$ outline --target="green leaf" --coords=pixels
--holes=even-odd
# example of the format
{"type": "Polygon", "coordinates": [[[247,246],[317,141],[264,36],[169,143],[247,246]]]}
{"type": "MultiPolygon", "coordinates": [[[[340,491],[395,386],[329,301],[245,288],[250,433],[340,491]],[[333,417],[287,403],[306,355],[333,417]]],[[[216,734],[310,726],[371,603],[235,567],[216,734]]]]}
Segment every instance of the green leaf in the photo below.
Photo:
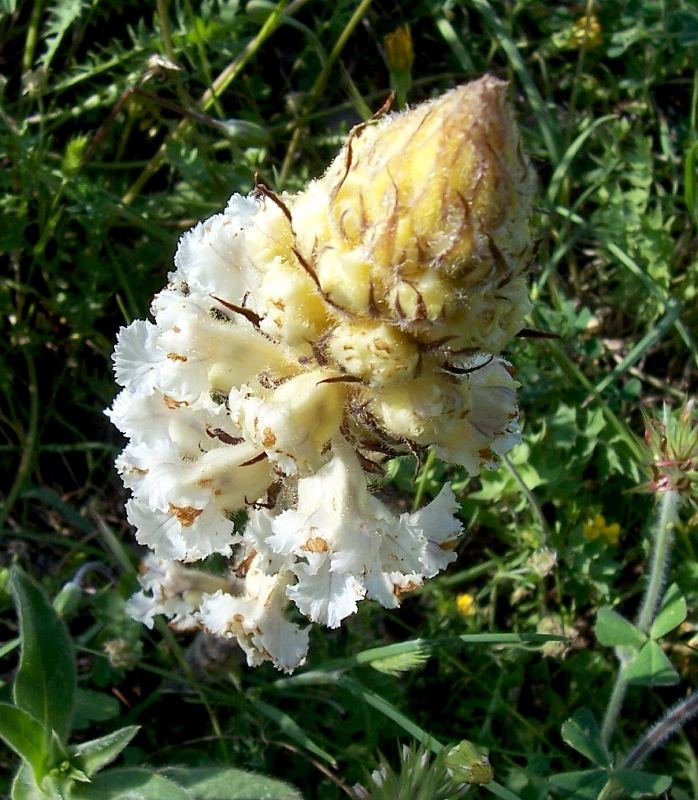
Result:
{"type": "Polygon", "coordinates": [[[555,794],[563,798],[574,798],[574,800],[597,800],[599,793],[607,782],[608,774],[605,770],[588,770],[564,773],[552,776],[549,781],[551,786],[555,790],[555,794]]]}
{"type": "Polygon", "coordinates": [[[93,775],[116,758],[136,734],[140,726],[127,726],[104,736],[75,746],[70,749],[71,759],[75,759],[85,773],[89,776],[93,775]]]}
{"type": "Polygon", "coordinates": [[[23,762],[15,776],[12,784],[10,796],[12,800],[63,800],[58,791],[55,781],[49,778],[44,779],[40,788],[27,764],[23,762]]]}
{"type": "Polygon", "coordinates": [[[610,756],[602,739],[601,731],[595,718],[590,710],[583,708],[575,712],[572,717],[563,723],[561,733],[563,740],[571,747],[598,766],[605,767],[610,765],[610,756]]]}
{"type": "Polygon", "coordinates": [[[664,636],[678,626],[686,619],[687,613],[687,607],[685,599],[681,593],[677,584],[670,585],[665,594],[658,614],[653,623],[650,630],[650,637],[653,639],[658,639],[664,636]]]}
{"type": "Polygon", "coordinates": [[[89,727],[92,722],[105,722],[118,716],[120,712],[120,705],[114,696],[105,693],[78,687],[76,691],[73,725],[74,729],[79,730],[89,727]]]}
{"type": "Polygon", "coordinates": [[[674,685],[680,681],[679,676],[660,646],[654,641],[648,641],[624,670],[626,679],[633,685],[656,686],[674,685]]]}
{"type": "Polygon", "coordinates": [[[202,767],[204,768],[170,768],[163,770],[164,774],[186,789],[195,800],[302,800],[302,795],[293,787],[281,781],[261,775],[230,768],[202,767]]]}
{"type": "Polygon", "coordinates": [[[639,649],[643,646],[647,639],[646,635],[630,622],[609,606],[603,606],[598,610],[595,628],[596,637],[600,644],[611,647],[618,646],[626,646],[639,649]]]}
{"type": "Polygon", "coordinates": [[[37,585],[27,575],[14,568],[11,579],[11,586],[18,614],[22,644],[20,661],[14,683],[13,693],[16,705],[35,717],[47,729],[53,729],[63,740],[67,739],[70,730],[75,696],[76,676],[72,644],[65,626],[37,585]]]}
{"type": "Polygon", "coordinates": [[[10,748],[16,752],[30,767],[37,782],[40,782],[46,773],[46,768],[49,752],[49,732],[32,716],[21,708],[5,703],[0,703],[0,736],[10,748]]]}
{"type": "Polygon", "coordinates": [[[650,797],[656,797],[666,792],[670,788],[672,781],[670,777],[639,771],[621,769],[613,772],[613,776],[620,786],[627,792],[629,797],[635,798],[650,797]]]}
{"type": "Polygon", "coordinates": [[[195,800],[195,796],[173,781],[152,769],[144,768],[126,768],[105,771],[94,777],[90,784],[76,784],[69,787],[66,800],[195,800]]]}

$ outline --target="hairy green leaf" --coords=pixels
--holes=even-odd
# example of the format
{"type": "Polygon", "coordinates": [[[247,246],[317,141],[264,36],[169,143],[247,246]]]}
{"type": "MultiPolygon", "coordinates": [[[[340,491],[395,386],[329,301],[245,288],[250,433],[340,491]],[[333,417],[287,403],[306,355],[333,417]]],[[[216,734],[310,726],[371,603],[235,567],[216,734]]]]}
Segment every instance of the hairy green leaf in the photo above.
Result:
{"type": "Polygon", "coordinates": [[[15,678],[13,690],[16,705],[29,713],[47,730],[53,729],[63,740],[67,739],[71,726],[76,684],[76,675],[72,644],[65,626],[37,585],[26,575],[16,568],[12,573],[11,584],[18,615],[22,642],[20,662],[15,678]]]}
{"type": "Polygon", "coordinates": [[[659,612],[650,629],[650,637],[653,639],[659,639],[680,625],[686,619],[687,613],[687,607],[685,599],[681,593],[677,584],[671,584],[667,590],[664,596],[659,612]]]}
{"type": "Polygon", "coordinates": [[[613,777],[627,794],[627,796],[632,798],[657,797],[668,791],[671,785],[672,781],[670,777],[639,771],[621,769],[614,772],[613,777]]]}
{"type": "Polygon", "coordinates": [[[154,769],[142,768],[127,768],[106,771],[94,777],[91,783],[71,786],[66,800],[195,800],[196,796],[154,769]]]}
{"type": "Polygon", "coordinates": [[[183,787],[197,800],[302,800],[300,793],[288,784],[265,776],[229,768],[202,767],[204,768],[168,768],[162,773],[183,787]]]}
{"type": "Polygon", "coordinates": [[[138,731],[140,726],[127,726],[102,737],[85,742],[71,748],[70,754],[89,777],[93,775],[115,759],[128,744],[138,731]]]}
{"type": "Polygon", "coordinates": [[[22,709],[5,703],[0,703],[0,738],[29,765],[36,780],[40,782],[44,775],[49,753],[49,732],[31,715],[22,709]]]}

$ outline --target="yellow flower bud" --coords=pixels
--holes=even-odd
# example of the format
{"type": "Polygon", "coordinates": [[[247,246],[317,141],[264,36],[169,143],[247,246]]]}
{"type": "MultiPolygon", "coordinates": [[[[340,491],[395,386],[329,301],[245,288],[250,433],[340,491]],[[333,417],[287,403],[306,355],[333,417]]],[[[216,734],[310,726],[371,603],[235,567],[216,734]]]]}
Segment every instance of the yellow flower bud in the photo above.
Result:
{"type": "Polygon", "coordinates": [[[390,69],[396,72],[409,72],[412,66],[414,59],[414,52],[410,28],[408,24],[403,24],[394,31],[385,36],[384,43],[386,60],[390,69]]]}
{"type": "MultiPolygon", "coordinates": [[[[482,320],[467,313],[483,296],[504,295],[525,269],[531,254],[529,226],[535,180],[525,157],[506,96],[506,83],[487,75],[417,107],[356,128],[324,176],[290,203],[298,248],[307,262],[316,264],[319,285],[333,303],[356,314],[381,317],[421,336],[461,335],[464,328],[478,328],[482,320]]],[[[514,291],[503,309],[491,304],[490,326],[500,314],[505,316],[504,330],[515,331],[530,306],[520,291],[514,291]]],[[[497,347],[503,346],[504,336],[497,336],[497,347]]]]}

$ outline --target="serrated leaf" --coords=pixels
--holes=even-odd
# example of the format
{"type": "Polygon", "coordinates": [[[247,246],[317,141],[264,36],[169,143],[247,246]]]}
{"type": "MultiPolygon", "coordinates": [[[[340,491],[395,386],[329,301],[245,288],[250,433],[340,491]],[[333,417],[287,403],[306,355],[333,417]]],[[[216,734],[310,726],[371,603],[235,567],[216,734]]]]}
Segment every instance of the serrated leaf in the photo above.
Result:
{"type": "Polygon", "coordinates": [[[83,7],[81,0],[64,0],[51,5],[49,21],[44,32],[44,40],[46,44],[46,50],[40,60],[41,65],[47,69],[59,48],[64,37],[71,25],[78,19],[83,7]]]}
{"type": "Polygon", "coordinates": [[[24,710],[10,704],[0,703],[0,738],[29,765],[36,781],[40,782],[45,774],[49,753],[49,732],[34,717],[24,710]]]}
{"type": "Polygon", "coordinates": [[[554,775],[548,780],[556,795],[563,798],[574,798],[574,800],[597,800],[599,793],[607,782],[608,774],[604,769],[571,772],[554,775]]]}
{"type": "Polygon", "coordinates": [[[605,767],[610,765],[610,757],[606,747],[603,742],[600,729],[594,716],[590,710],[583,708],[575,712],[572,717],[563,723],[561,733],[563,740],[571,747],[598,766],[605,767]]]}
{"type": "Polygon", "coordinates": [[[599,608],[595,628],[595,634],[600,644],[611,647],[620,646],[626,646],[640,649],[647,640],[646,635],[630,622],[609,606],[599,608]]]}
{"type": "Polygon", "coordinates": [[[679,682],[680,678],[677,672],[659,645],[654,641],[648,641],[636,656],[625,668],[625,676],[629,683],[634,685],[653,686],[662,686],[673,685],[679,682]]]}
{"type": "Polygon", "coordinates": [[[37,585],[27,575],[14,568],[10,582],[18,616],[22,643],[20,661],[13,687],[15,704],[33,716],[47,730],[53,729],[63,740],[67,739],[70,729],[74,703],[76,680],[72,643],[64,624],[37,585]]]}
{"type": "Polygon", "coordinates": [[[395,677],[404,672],[417,669],[423,666],[429,659],[431,655],[431,648],[425,647],[413,651],[394,655],[379,659],[369,662],[371,667],[378,671],[395,677]]]}
{"type": "Polygon", "coordinates": [[[141,726],[127,726],[102,737],[75,746],[70,749],[71,759],[77,762],[86,775],[91,776],[113,761],[129,743],[141,726]]]}
{"type": "Polygon", "coordinates": [[[613,776],[620,786],[627,792],[629,797],[635,798],[652,797],[656,797],[666,792],[670,788],[672,781],[669,777],[640,771],[626,770],[615,770],[613,776]]]}
{"type": "Polygon", "coordinates": [[[653,623],[650,630],[650,637],[653,639],[659,639],[680,625],[686,619],[687,613],[687,607],[686,602],[677,584],[670,585],[665,594],[658,614],[653,623]]]}
{"type": "Polygon", "coordinates": [[[186,789],[195,800],[303,800],[302,795],[290,785],[275,779],[237,769],[227,768],[205,768],[170,768],[163,770],[164,774],[186,789]]]}
{"type": "Polygon", "coordinates": [[[67,800],[195,800],[195,796],[170,779],[152,769],[142,768],[125,768],[105,771],[95,776],[90,784],[74,784],[68,788],[67,800]]]}

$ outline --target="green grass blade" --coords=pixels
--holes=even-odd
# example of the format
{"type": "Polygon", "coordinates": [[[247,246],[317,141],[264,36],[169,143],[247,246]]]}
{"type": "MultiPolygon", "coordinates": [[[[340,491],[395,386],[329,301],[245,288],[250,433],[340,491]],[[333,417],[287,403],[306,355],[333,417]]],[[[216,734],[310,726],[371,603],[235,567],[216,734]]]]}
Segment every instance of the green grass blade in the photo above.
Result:
{"type": "Polygon", "coordinates": [[[357,681],[347,676],[342,676],[337,680],[340,686],[372,707],[394,722],[419,742],[428,747],[435,753],[439,753],[444,746],[426,731],[406,716],[393,705],[378,694],[368,689],[357,681]]]}
{"type": "Polygon", "coordinates": [[[440,16],[435,21],[436,27],[444,40],[451,50],[466,76],[472,75],[477,71],[472,60],[452,25],[444,16],[440,16]]]}
{"type": "Polygon", "coordinates": [[[260,700],[252,695],[248,695],[248,699],[255,709],[264,716],[273,721],[285,735],[298,744],[334,767],[336,766],[336,762],[332,755],[318,745],[314,741],[292,717],[285,712],[260,700]]]}
{"type": "MultiPolygon", "coordinates": [[[[667,297],[664,292],[630,256],[613,242],[607,242],[606,247],[611,254],[636,277],[651,294],[663,302],[668,303],[667,297]]],[[[693,357],[694,361],[698,367],[698,347],[693,336],[680,319],[675,319],[674,325],[693,357]]]]}
{"type": "Polygon", "coordinates": [[[677,301],[669,300],[667,304],[667,312],[662,319],[651,328],[631,349],[618,365],[594,386],[597,397],[600,394],[623,375],[649,351],[657,342],[661,340],[675,323],[681,312],[681,306],[677,301]]]}
{"type": "Polygon", "coordinates": [[[488,0],[468,0],[468,4],[475,8],[485,20],[508,59],[522,85],[539,127],[541,134],[546,145],[551,162],[556,164],[560,161],[556,127],[545,103],[517,47],[499,18],[494,11],[488,0]]]}
{"type": "Polygon", "coordinates": [[[566,150],[558,164],[551,178],[546,195],[549,203],[553,205],[556,200],[563,181],[568,173],[573,162],[587,140],[594,132],[599,127],[609,121],[616,118],[616,114],[610,114],[597,119],[585,128],[573,141],[566,150]]]}
{"type": "Polygon", "coordinates": [[[502,798],[502,800],[521,800],[521,798],[502,785],[495,781],[490,782],[482,785],[482,788],[497,797],[502,798]]]}
{"type": "Polygon", "coordinates": [[[698,224],[698,197],[696,191],[696,159],[698,155],[698,142],[693,142],[686,152],[684,167],[684,199],[688,212],[694,223],[698,224]]]}

